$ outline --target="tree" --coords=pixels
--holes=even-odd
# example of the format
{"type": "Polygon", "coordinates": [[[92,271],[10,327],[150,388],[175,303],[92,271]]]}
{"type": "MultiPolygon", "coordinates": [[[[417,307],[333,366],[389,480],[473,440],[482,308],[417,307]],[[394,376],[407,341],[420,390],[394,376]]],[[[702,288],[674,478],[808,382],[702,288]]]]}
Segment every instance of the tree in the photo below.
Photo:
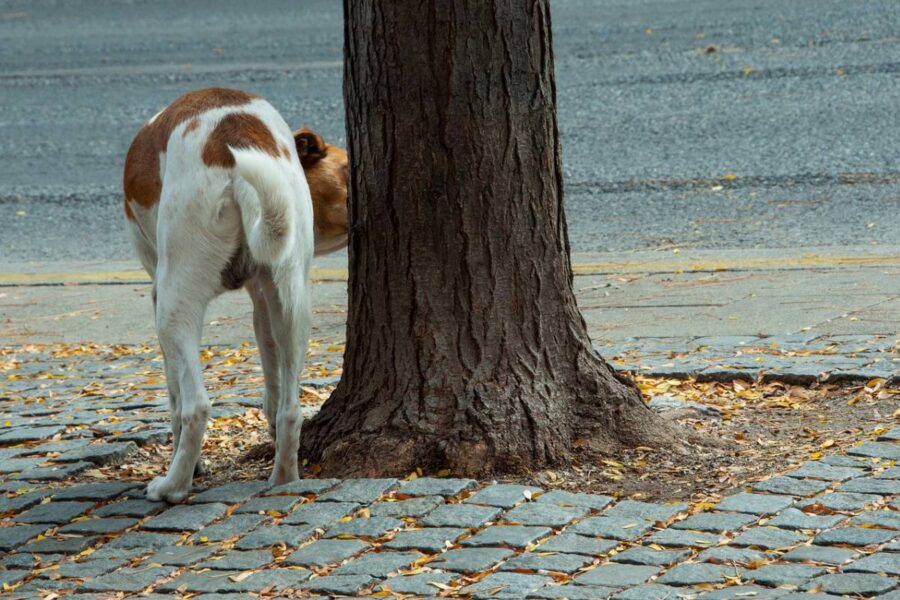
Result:
{"type": "Polygon", "coordinates": [[[345,0],[345,56],[344,93],[351,168],[349,312],[343,378],[320,412],[302,427],[300,456],[321,464],[328,475],[358,476],[399,475],[419,467],[474,476],[526,470],[570,460],[574,446],[612,450],[620,446],[672,440],[670,431],[647,409],[634,385],[614,372],[594,351],[573,295],[557,126],[549,0],[345,0]]]}

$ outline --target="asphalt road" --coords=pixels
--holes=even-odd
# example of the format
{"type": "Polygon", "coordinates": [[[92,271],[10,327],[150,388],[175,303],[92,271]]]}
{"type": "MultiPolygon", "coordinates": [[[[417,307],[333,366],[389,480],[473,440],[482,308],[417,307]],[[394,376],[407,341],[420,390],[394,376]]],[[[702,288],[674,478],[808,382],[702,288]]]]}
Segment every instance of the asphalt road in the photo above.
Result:
{"type": "MultiPolygon", "coordinates": [[[[563,145],[568,214],[573,250],[596,251],[676,247],[725,248],[900,244],[900,1],[884,0],[556,0],[553,7],[560,126],[563,145]]],[[[216,85],[244,88],[268,98],[292,124],[312,126],[332,141],[343,144],[341,7],[337,0],[212,1],[133,0],[0,0],[0,261],[129,258],[132,254],[122,227],[119,186],[123,153],[142,122],[186,90],[216,85]]]]}

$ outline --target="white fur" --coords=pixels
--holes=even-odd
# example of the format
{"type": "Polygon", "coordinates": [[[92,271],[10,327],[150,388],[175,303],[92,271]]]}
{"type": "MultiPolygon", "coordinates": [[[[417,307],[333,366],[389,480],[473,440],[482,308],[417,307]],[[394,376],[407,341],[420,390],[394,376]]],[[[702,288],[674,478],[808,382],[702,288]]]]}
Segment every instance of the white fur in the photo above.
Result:
{"type": "Polygon", "coordinates": [[[311,323],[309,272],[314,243],[312,207],[309,189],[297,156],[290,128],[267,102],[256,99],[249,105],[212,110],[200,115],[200,126],[184,136],[184,124],[174,129],[161,160],[162,191],[159,203],[148,211],[129,201],[135,220],[129,228],[140,259],[154,281],[156,326],[164,357],[172,413],[173,457],[167,474],[148,484],[147,497],[181,503],[189,493],[193,474],[199,460],[209,407],[198,357],[205,311],[209,301],[224,291],[220,274],[245,240],[258,267],[245,286],[254,303],[254,326],[265,374],[265,412],[276,440],[276,455],[270,483],[281,484],[298,478],[297,454],[301,421],[298,402],[298,378],[303,364],[311,323]],[[237,166],[233,169],[206,166],[201,159],[203,145],[220,118],[230,112],[248,112],[262,119],[279,143],[291,149],[291,158],[275,157],[251,148],[232,149],[237,166]]]}

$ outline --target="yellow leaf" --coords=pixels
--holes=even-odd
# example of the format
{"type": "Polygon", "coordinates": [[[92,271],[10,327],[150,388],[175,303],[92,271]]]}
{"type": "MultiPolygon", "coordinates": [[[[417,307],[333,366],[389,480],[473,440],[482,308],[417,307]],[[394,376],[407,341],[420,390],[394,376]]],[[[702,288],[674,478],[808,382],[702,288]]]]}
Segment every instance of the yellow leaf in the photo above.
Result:
{"type": "Polygon", "coordinates": [[[822,443],[820,447],[824,449],[824,448],[828,448],[833,446],[835,445],[835,441],[833,439],[829,439],[822,443]]]}
{"type": "Polygon", "coordinates": [[[201,543],[205,543],[209,541],[207,536],[201,536],[200,535],[199,540],[201,543]]]}
{"type": "Polygon", "coordinates": [[[736,174],[730,173],[726,173],[728,174],[725,174],[720,178],[724,181],[733,181],[737,179],[738,178],[736,174]]]}
{"type": "Polygon", "coordinates": [[[244,580],[254,573],[254,571],[245,571],[236,575],[230,576],[229,579],[235,582],[240,582],[244,580]]]}

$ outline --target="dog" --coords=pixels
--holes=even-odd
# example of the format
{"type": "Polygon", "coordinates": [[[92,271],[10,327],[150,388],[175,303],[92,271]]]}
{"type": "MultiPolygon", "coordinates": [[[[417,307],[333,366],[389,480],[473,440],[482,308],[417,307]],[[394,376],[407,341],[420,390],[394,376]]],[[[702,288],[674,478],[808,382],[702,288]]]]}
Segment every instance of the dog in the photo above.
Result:
{"type": "Polygon", "coordinates": [[[263,367],[265,386],[263,407],[276,448],[270,484],[277,485],[298,479],[297,454],[301,421],[298,402],[298,385],[310,331],[311,315],[309,272],[312,256],[338,250],[347,244],[348,157],[345,150],[325,143],[319,135],[305,128],[293,133],[278,112],[262,98],[237,90],[214,88],[187,93],[150,119],[137,134],[126,155],[123,180],[126,223],[139,259],[153,281],[153,302],[157,333],[162,351],[172,416],[173,456],[166,476],[156,478],[147,486],[147,498],[177,503],[186,499],[199,458],[209,410],[199,362],[199,348],[205,311],[210,300],[226,291],[246,288],[253,303],[253,324],[263,367]]]}

